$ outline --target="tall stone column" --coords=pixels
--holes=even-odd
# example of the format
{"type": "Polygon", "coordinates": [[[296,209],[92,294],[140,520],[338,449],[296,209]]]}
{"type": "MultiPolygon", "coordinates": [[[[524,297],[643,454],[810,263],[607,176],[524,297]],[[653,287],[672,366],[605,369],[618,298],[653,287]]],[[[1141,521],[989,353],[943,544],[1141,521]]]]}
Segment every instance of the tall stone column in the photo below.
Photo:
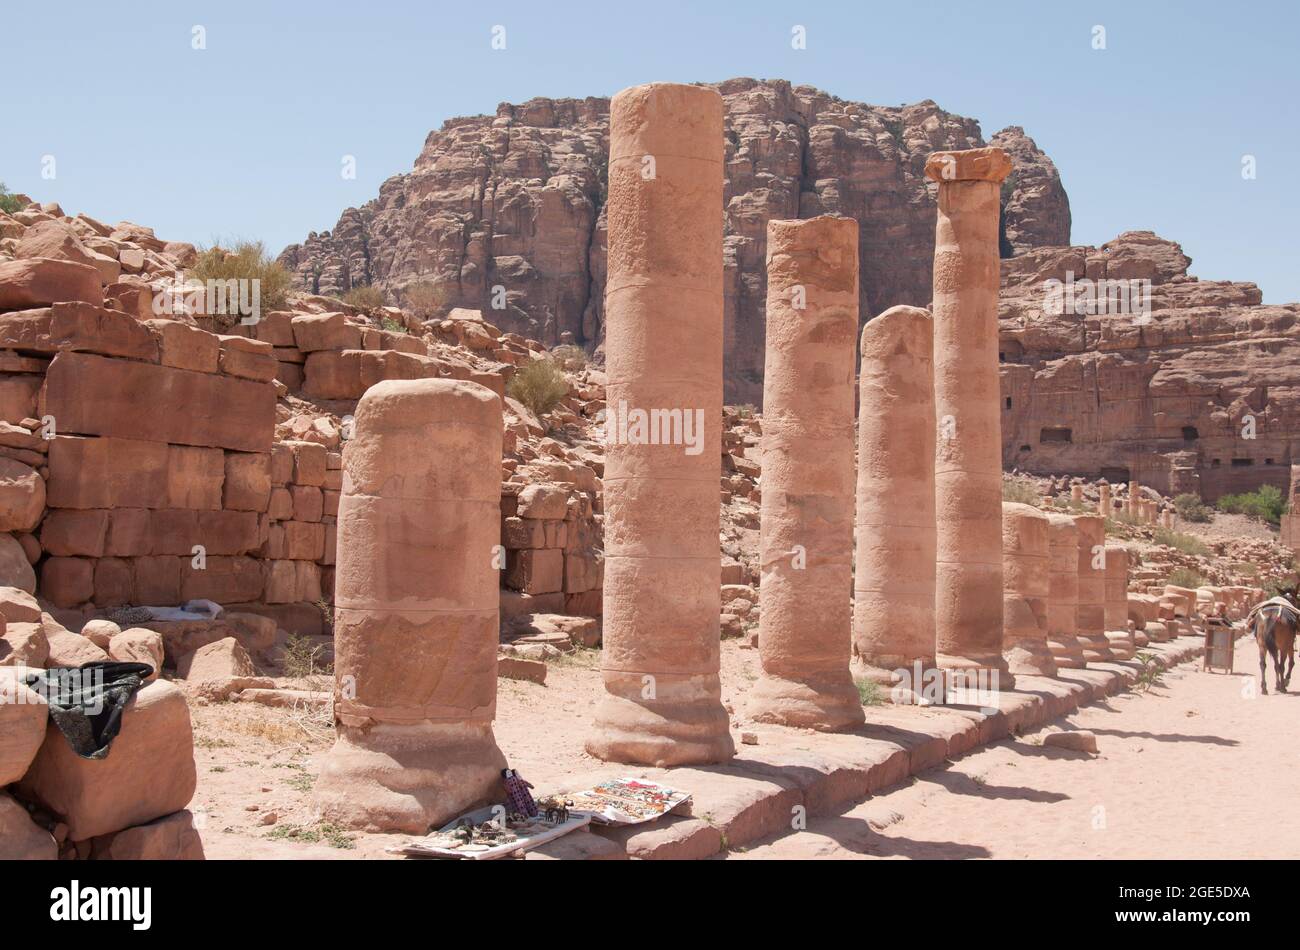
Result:
{"type": "Polygon", "coordinates": [[[499,536],[503,401],[486,387],[465,380],[382,381],[366,391],[356,408],[354,436],[345,447],[343,489],[339,509],[335,602],[335,715],[338,738],[324,762],[314,797],[322,818],[367,831],[424,833],[471,808],[500,799],[503,758],[493,736],[499,632],[499,574],[493,559],[499,536]]]}
{"type": "Polygon", "coordinates": [[[1099,484],[1098,491],[1098,513],[1105,518],[1109,518],[1113,513],[1111,498],[1110,485],[1104,481],[1099,484]]]}
{"type": "Polygon", "coordinates": [[[1005,654],[1011,673],[1054,676],[1057,670],[1047,639],[1048,626],[1047,607],[1050,590],[1049,569],[1049,523],[1047,515],[1030,505],[1004,502],[1002,506],[1004,635],[1005,654]]]}
{"type": "Polygon", "coordinates": [[[1117,659],[1133,659],[1137,645],[1129,626],[1127,582],[1128,584],[1129,552],[1125,546],[1117,544],[1106,544],[1105,549],[1105,605],[1104,609],[1105,631],[1113,656],[1117,659]]]}
{"type": "Polygon", "coordinates": [[[1075,520],[1078,531],[1078,604],[1077,613],[1078,635],[1086,663],[1114,660],[1105,632],[1106,567],[1105,562],[1105,531],[1103,519],[1095,515],[1076,515],[1075,520]]]}
{"type": "Polygon", "coordinates": [[[1135,480],[1131,480],[1128,484],[1128,492],[1126,509],[1135,521],[1140,521],[1140,493],[1139,482],[1135,480]]]}
{"type": "Polygon", "coordinates": [[[1049,527],[1049,584],[1047,641],[1058,669],[1084,668],[1085,662],[1077,633],[1079,532],[1072,517],[1066,514],[1048,513],[1049,527]]]}
{"type": "Polygon", "coordinates": [[[926,164],[926,176],[939,183],[933,294],[935,397],[937,427],[935,481],[937,505],[936,626],[938,663],[948,670],[953,684],[960,687],[964,673],[994,672],[998,681],[984,683],[986,688],[1013,689],[1014,681],[1003,658],[1000,396],[997,303],[999,284],[999,187],[1012,165],[1001,148],[932,153],[926,164]]]}
{"type": "Polygon", "coordinates": [[[935,667],[934,599],[935,595],[935,546],[933,326],[930,314],[921,308],[897,305],[869,321],[862,330],[860,350],[855,572],[854,579],[853,648],[855,673],[880,684],[901,688],[910,701],[923,685],[914,681],[918,667],[922,673],[935,667]]]}
{"type": "Polygon", "coordinates": [[[845,729],[864,722],[862,702],[849,672],[854,508],[854,371],[858,313],[858,222],[851,218],[823,216],[807,220],[769,221],[767,232],[766,350],[761,451],[763,469],[760,536],[761,606],[759,645],[762,675],[749,694],[748,712],[754,720],[826,730],[845,729]]]}
{"type": "Polygon", "coordinates": [[[604,479],[605,537],[603,682],[606,693],[597,708],[587,751],[601,759],[655,765],[720,762],[735,753],[719,685],[720,590],[719,501],[722,400],[723,288],[722,258],[723,110],[720,94],[706,87],[656,83],[624,89],[611,100],[606,302],[606,402],[616,424],[608,426],[604,479]]]}

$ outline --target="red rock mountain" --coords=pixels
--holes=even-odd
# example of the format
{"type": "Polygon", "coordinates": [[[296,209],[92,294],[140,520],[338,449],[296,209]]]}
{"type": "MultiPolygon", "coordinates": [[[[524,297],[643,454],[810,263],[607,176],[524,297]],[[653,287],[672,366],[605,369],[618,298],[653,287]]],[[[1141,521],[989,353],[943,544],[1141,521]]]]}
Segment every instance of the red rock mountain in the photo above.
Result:
{"type": "Polygon", "coordinates": [[[1223,493],[1252,490],[1265,483],[1287,489],[1300,423],[1300,304],[1261,305],[1261,291],[1252,283],[1200,280],[1187,273],[1191,261],[1177,244],[1147,232],[1127,232],[1101,247],[1059,247],[1030,250],[1002,263],[1001,328],[1003,466],[1038,473],[1102,476],[1114,482],[1136,479],[1167,494],[1194,492],[1211,501],[1223,493]],[[1130,281],[1150,281],[1148,307],[1122,305],[1130,281]],[[1061,287],[1068,279],[1074,290],[1074,307],[1065,306],[1061,287]]]}
{"type": "MultiPolygon", "coordinates": [[[[606,237],[604,207],[608,145],[608,98],[538,99],[518,105],[501,104],[495,115],[452,119],[429,135],[412,171],[386,180],[375,200],[343,212],[335,228],[287,248],[280,257],[307,290],[329,294],[369,283],[402,301],[409,286],[426,281],[439,287],[444,305],[481,309],[494,324],[550,345],[571,339],[593,350],[602,341],[606,237]]],[[[766,226],[771,218],[803,218],[836,211],[860,221],[861,318],[865,319],[896,303],[927,305],[930,300],[935,210],[934,189],[921,174],[926,157],[933,150],[986,145],[976,121],[946,112],[930,100],[896,108],[844,101],[810,87],[741,78],[715,84],[726,106],[725,264],[726,268],[726,399],[733,403],[760,403],[763,366],[766,226]]],[[[988,141],[1008,149],[1016,166],[1004,189],[1003,254],[1069,243],[1071,212],[1055,166],[1019,128],[1011,126],[988,141]]]]}

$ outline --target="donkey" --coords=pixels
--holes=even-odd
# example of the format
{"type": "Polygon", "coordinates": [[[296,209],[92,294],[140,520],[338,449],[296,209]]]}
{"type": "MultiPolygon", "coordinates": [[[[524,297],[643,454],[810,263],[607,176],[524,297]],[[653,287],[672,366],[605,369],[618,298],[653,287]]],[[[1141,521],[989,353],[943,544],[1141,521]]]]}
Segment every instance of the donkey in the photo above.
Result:
{"type": "Polygon", "coordinates": [[[1294,646],[1297,634],[1297,623],[1296,614],[1277,604],[1268,604],[1258,609],[1253,620],[1253,630],[1259,651],[1260,675],[1260,688],[1262,695],[1268,692],[1265,679],[1266,663],[1266,654],[1272,657],[1277,690],[1281,693],[1286,692],[1294,665],[1294,646]]]}

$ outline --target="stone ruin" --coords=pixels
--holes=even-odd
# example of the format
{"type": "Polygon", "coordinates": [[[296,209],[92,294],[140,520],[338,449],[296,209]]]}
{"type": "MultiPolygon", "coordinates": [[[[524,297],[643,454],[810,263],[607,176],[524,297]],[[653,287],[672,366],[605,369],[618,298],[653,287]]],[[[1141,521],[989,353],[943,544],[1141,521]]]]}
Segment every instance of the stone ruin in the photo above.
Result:
{"type": "MultiPolygon", "coordinates": [[[[322,636],[325,603],[333,628],[336,739],[314,793],[319,814],[349,828],[420,833],[492,798],[505,762],[493,736],[497,681],[513,647],[588,637],[569,617],[603,617],[603,690],[585,748],[601,760],[661,766],[725,762],[736,751],[719,684],[721,619],[759,612],[734,593],[750,569],[719,560],[718,491],[759,502],[760,678],[749,698],[754,719],[813,729],[853,731],[865,721],[853,676],[896,687],[891,699],[908,703],[913,668],[942,671],[946,689],[975,685],[1010,690],[1032,678],[1132,655],[1137,646],[1188,632],[1199,615],[1239,616],[1261,593],[1240,583],[1182,589],[1133,570],[1124,548],[1105,545],[1102,515],[1049,513],[1002,501],[998,325],[999,186],[1011,164],[998,147],[933,153],[925,167],[937,190],[933,312],[899,306],[870,322],[862,334],[855,464],[853,379],[859,296],[857,228],[849,218],[822,216],[770,224],[762,492],[723,406],[722,98],[710,88],[657,83],[625,90],[611,101],[606,371],[583,373],[592,398],[570,397],[560,421],[618,411],[603,447],[548,439],[528,410],[504,398],[505,380],[538,348],[463,313],[398,331],[316,297],[219,334],[185,319],[156,320],[153,302],[194,251],[46,206],[18,213],[0,274],[0,610],[4,617],[1,685],[31,701],[0,703],[0,816],[6,857],[201,857],[188,805],[196,784],[187,690],[209,699],[269,692],[263,673],[291,633],[322,636]],[[70,666],[106,658],[148,661],[156,672],[131,702],[109,758],[76,757],[19,678],[21,667],[70,666]],[[208,620],[161,618],[143,607],[212,600],[223,610],[208,620]]],[[[1129,485],[1131,516],[1154,523],[1157,507],[1129,485]]]]}

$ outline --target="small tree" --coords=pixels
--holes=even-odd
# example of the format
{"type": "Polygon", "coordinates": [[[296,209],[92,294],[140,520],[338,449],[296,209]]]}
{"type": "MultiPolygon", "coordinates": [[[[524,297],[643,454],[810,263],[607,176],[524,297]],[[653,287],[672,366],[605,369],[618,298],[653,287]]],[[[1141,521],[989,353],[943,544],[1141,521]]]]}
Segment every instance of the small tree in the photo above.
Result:
{"type": "Polygon", "coordinates": [[[1203,523],[1213,521],[1213,509],[1203,503],[1199,495],[1192,493],[1183,493],[1174,497],[1173,503],[1178,516],[1185,521],[1203,523]]]}
{"type": "Polygon", "coordinates": [[[8,193],[4,183],[0,181],[0,211],[8,214],[12,214],[22,209],[23,205],[21,200],[18,196],[8,193]]]}

